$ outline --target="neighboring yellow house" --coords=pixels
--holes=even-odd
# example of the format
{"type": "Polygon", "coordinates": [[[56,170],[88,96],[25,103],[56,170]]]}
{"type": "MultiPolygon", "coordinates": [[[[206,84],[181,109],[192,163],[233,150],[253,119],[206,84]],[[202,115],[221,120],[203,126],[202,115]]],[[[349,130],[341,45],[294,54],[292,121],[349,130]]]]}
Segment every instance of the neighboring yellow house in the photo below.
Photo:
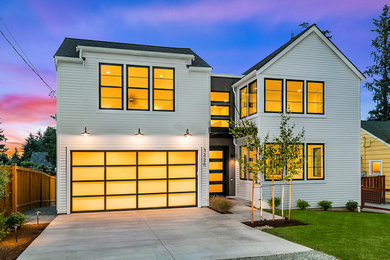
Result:
{"type": "MultiPolygon", "coordinates": [[[[390,121],[361,121],[361,170],[363,176],[374,176],[383,175],[385,176],[386,188],[390,190],[390,121]]],[[[386,193],[386,199],[390,199],[390,193],[386,193]]]]}

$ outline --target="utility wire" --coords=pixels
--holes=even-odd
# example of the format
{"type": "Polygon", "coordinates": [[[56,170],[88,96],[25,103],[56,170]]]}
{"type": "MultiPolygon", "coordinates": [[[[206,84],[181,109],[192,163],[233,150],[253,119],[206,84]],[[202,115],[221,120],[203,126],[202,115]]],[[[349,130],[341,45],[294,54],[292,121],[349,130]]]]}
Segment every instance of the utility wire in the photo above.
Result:
{"type": "MultiPolygon", "coordinates": [[[[50,91],[49,94],[50,97],[54,97],[56,96],[56,92],[43,78],[38,72],[33,65],[26,54],[24,52],[20,46],[14,38],[11,33],[10,34],[14,40],[21,50],[21,51],[26,57],[26,58],[22,55],[12,43],[0,29],[0,32],[4,38],[10,45],[14,50],[22,59],[27,65],[40,79],[47,87],[49,90],[50,91]]],[[[0,19],[4,25],[5,25],[2,19],[0,17],[0,19]]],[[[7,27],[5,26],[9,33],[10,32],[7,27]]]]}

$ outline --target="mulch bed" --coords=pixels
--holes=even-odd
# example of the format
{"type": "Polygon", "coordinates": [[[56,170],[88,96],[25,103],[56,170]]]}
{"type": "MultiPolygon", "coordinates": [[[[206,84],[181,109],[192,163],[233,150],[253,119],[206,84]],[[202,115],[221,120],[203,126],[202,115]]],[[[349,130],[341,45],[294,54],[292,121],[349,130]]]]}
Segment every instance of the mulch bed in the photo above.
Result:
{"type": "Polygon", "coordinates": [[[22,226],[18,231],[18,241],[16,244],[15,236],[14,232],[9,233],[7,237],[0,241],[0,260],[10,260],[17,259],[18,257],[33,241],[50,223],[46,223],[44,224],[27,224],[22,226]]]}
{"type": "Polygon", "coordinates": [[[247,225],[254,228],[257,227],[269,226],[274,228],[291,226],[308,225],[304,223],[299,221],[293,220],[286,220],[278,219],[276,220],[268,220],[258,221],[254,221],[253,224],[250,222],[243,222],[243,224],[247,225]]]}

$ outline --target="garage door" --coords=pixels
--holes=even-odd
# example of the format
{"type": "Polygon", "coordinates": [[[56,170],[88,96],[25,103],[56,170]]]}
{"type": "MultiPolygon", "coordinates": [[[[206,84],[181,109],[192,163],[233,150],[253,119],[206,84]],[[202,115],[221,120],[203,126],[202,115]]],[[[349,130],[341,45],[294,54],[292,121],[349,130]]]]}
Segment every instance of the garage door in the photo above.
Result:
{"type": "Polygon", "coordinates": [[[197,206],[197,151],[71,151],[71,212],[78,212],[103,211],[116,210],[158,208],[197,206]]]}

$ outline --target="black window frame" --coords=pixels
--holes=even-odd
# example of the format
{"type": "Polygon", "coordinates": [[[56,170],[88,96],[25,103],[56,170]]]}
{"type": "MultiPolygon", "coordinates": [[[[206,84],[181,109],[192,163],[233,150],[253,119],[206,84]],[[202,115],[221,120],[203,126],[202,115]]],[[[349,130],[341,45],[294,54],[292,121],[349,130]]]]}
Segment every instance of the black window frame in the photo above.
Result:
{"type": "Polygon", "coordinates": [[[306,172],[307,172],[306,176],[306,180],[311,180],[309,181],[316,180],[324,180],[325,178],[325,143],[306,143],[306,157],[307,155],[306,160],[306,172]],[[309,156],[309,145],[321,145],[322,147],[322,153],[323,151],[322,160],[322,178],[309,178],[309,156]]]}
{"type": "Polygon", "coordinates": [[[264,78],[264,113],[284,113],[284,79],[276,78],[264,78]],[[269,80],[274,80],[281,81],[281,111],[267,111],[266,108],[266,81],[269,80]]]}
{"type": "Polygon", "coordinates": [[[247,109],[247,113],[248,117],[253,115],[257,114],[258,107],[258,95],[257,97],[258,91],[258,84],[257,79],[255,79],[247,85],[247,105],[248,103],[247,109]],[[250,96],[251,92],[250,91],[250,86],[254,83],[256,83],[256,90],[254,94],[255,94],[256,100],[256,111],[253,113],[249,113],[250,109],[250,96]]]}
{"type": "Polygon", "coordinates": [[[98,70],[99,78],[99,90],[98,88],[99,96],[99,110],[124,110],[124,104],[123,106],[124,101],[123,88],[123,75],[124,77],[123,69],[124,65],[123,64],[107,63],[103,63],[99,62],[98,70]],[[101,66],[103,65],[116,66],[120,66],[121,68],[122,73],[121,74],[121,87],[115,86],[102,86],[101,83],[101,66]],[[111,88],[120,88],[121,90],[121,108],[102,108],[101,105],[101,89],[102,87],[111,88]]]}
{"type": "MultiPolygon", "coordinates": [[[[133,111],[150,111],[150,95],[151,97],[150,88],[150,66],[139,65],[135,65],[127,64],[126,67],[126,110],[133,111]],[[129,108],[128,103],[128,95],[129,87],[128,85],[129,81],[128,68],[130,67],[147,68],[148,70],[148,85],[147,89],[148,93],[148,108],[146,109],[133,109],[129,108]]],[[[141,89],[145,90],[145,88],[130,87],[130,89],[141,89]]]]}
{"type": "Polygon", "coordinates": [[[302,84],[302,94],[301,92],[302,98],[302,112],[293,112],[289,111],[289,113],[294,114],[304,114],[305,112],[305,81],[303,80],[290,79],[286,79],[285,86],[286,92],[286,102],[285,107],[286,105],[286,111],[288,111],[288,91],[288,83],[289,81],[294,82],[301,82],[302,84]]]}
{"type": "Polygon", "coordinates": [[[248,85],[246,85],[242,87],[239,89],[240,105],[239,103],[240,107],[240,119],[241,119],[245,118],[249,116],[248,113],[248,105],[249,107],[248,98],[248,85]],[[246,89],[246,105],[247,103],[246,110],[246,116],[242,116],[242,101],[243,103],[242,96],[242,92],[245,87],[246,89]]]}
{"type": "Polygon", "coordinates": [[[167,112],[175,112],[175,90],[176,86],[175,81],[175,68],[173,67],[166,67],[156,66],[152,66],[152,79],[153,83],[152,96],[152,111],[167,112]],[[172,82],[173,80],[173,88],[172,90],[168,89],[163,89],[155,88],[155,79],[154,75],[155,73],[155,69],[169,69],[173,70],[173,77],[172,82]],[[155,90],[159,90],[172,91],[173,98],[172,103],[173,101],[172,110],[158,110],[154,108],[155,99],[154,92],[155,90]]]}
{"type": "MultiPolygon", "coordinates": [[[[248,157],[248,150],[246,145],[240,145],[239,148],[239,154],[241,160],[242,156],[242,149],[245,148],[246,150],[245,161],[248,157]]],[[[240,180],[248,180],[247,172],[246,171],[244,172],[245,178],[242,178],[241,176],[243,164],[242,162],[239,167],[240,167],[240,180]]]]}
{"type": "Polygon", "coordinates": [[[326,82],[322,81],[306,80],[306,85],[305,83],[306,91],[306,114],[320,115],[324,115],[325,113],[325,83],[326,82]],[[308,88],[309,83],[322,83],[322,113],[309,113],[308,111],[309,97],[308,92],[309,94],[309,86],[308,88]]]}

